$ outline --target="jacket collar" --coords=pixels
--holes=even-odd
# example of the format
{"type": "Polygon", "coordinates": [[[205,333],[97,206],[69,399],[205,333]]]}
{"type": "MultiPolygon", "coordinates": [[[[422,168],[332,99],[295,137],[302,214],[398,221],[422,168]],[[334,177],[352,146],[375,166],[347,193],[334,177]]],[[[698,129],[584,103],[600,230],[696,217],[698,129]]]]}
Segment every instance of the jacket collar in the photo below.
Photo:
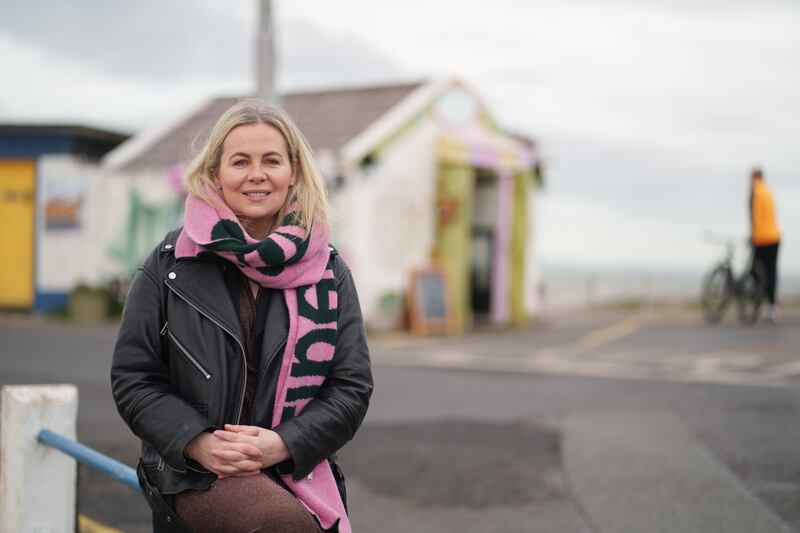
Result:
{"type": "Polygon", "coordinates": [[[194,258],[176,261],[173,267],[165,272],[164,281],[170,289],[201,313],[215,322],[238,340],[243,347],[241,325],[223,277],[221,261],[217,260],[197,259],[194,258]]]}
{"type": "MultiPolygon", "coordinates": [[[[176,261],[173,267],[164,274],[164,283],[202,313],[218,323],[231,334],[243,345],[243,335],[238,313],[230,296],[222,271],[227,262],[222,259],[211,256],[199,258],[182,258],[176,261]]],[[[274,290],[274,297],[270,298],[264,333],[264,343],[262,347],[262,365],[269,362],[264,360],[274,354],[286,338],[289,328],[289,323],[282,291],[274,290]]],[[[174,253],[176,242],[182,228],[168,234],[161,246],[161,252],[174,253]]]]}
{"type": "MultiPolygon", "coordinates": [[[[163,281],[168,287],[200,312],[215,321],[237,339],[243,347],[241,325],[236,311],[227,289],[222,272],[222,260],[211,256],[199,258],[182,258],[172,262],[172,267],[163,273],[163,281]]],[[[179,227],[167,234],[161,245],[160,251],[174,256],[177,240],[183,228],[179,227]]]]}

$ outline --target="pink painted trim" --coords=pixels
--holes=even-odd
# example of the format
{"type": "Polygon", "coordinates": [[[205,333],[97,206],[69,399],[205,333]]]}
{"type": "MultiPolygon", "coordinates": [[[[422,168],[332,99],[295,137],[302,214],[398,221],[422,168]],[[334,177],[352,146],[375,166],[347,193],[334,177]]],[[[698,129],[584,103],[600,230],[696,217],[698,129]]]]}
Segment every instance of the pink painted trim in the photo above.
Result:
{"type": "Polygon", "coordinates": [[[498,177],[498,216],[495,229],[495,239],[493,255],[491,316],[494,323],[503,324],[508,322],[510,314],[509,275],[510,269],[510,244],[513,203],[513,179],[508,173],[501,173],[498,177]]]}

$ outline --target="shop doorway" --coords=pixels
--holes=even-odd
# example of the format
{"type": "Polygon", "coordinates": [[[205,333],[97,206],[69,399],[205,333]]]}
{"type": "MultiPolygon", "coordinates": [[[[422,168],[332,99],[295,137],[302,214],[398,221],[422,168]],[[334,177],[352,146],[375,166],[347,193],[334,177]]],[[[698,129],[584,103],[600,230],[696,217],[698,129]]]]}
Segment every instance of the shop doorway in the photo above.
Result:
{"type": "Polygon", "coordinates": [[[491,321],[494,253],[496,224],[498,217],[499,194],[497,177],[491,170],[477,167],[471,226],[470,257],[470,285],[471,307],[474,323],[478,325],[487,323],[491,321]]]}

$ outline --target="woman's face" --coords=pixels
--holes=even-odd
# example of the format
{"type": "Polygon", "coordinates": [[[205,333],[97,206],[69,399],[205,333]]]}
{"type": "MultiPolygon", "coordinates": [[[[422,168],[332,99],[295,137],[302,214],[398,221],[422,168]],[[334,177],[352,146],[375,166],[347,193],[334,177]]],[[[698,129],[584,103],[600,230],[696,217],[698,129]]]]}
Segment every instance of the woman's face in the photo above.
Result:
{"type": "Polygon", "coordinates": [[[224,140],[219,169],[215,177],[215,181],[226,204],[244,223],[253,237],[263,239],[272,220],[280,210],[286,200],[290,185],[293,185],[293,170],[288,156],[286,142],[280,131],[273,126],[259,123],[238,126],[232,129],[224,140]]]}

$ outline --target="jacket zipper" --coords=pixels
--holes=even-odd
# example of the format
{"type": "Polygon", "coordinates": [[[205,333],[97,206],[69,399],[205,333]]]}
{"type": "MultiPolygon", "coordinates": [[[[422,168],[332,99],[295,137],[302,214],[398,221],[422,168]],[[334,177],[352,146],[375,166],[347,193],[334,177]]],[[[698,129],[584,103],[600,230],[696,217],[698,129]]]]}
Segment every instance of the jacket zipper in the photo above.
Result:
{"type": "Polygon", "coordinates": [[[242,384],[242,390],[236,418],[236,423],[239,424],[243,405],[247,378],[247,366],[245,350],[243,344],[236,335],[209,314],[198,307],[166,281],[165,283],[175,294],[198,312],[209,320],[233,338],[239,347],[242,358],[244,374],[244,378],[242,384]]]}
{"type": "Polygon", "coordinates": [[[207,380],[211,378],[211,374],[204,368],[196,358],[192,356],[189,352],[178,340],[172,333],[171,331],[168,331],[167,334],[169,338],[182,354],[205,378],[207,380]]]}

